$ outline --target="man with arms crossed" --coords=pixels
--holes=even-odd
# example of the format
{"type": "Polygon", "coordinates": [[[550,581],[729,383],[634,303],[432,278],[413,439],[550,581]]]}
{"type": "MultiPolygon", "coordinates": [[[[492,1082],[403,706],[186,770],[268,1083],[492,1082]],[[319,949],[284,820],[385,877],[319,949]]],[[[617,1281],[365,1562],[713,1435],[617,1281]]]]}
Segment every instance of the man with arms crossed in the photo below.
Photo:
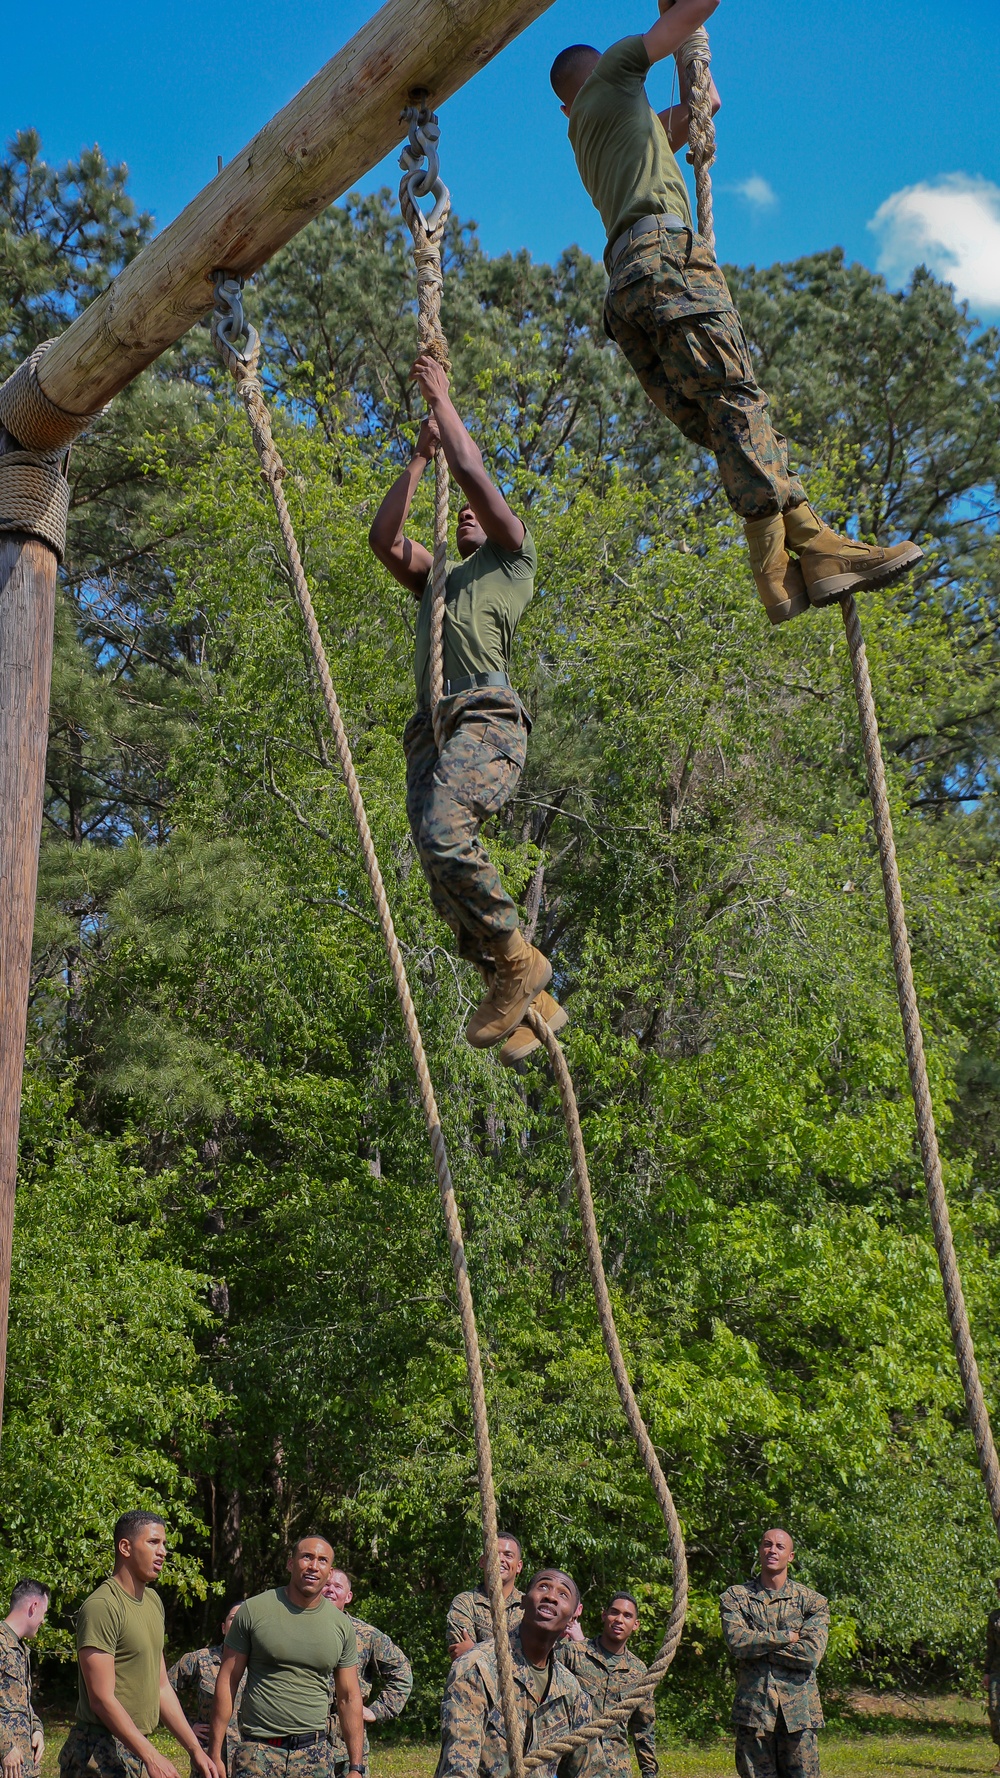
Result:
{"type": "MultiPolygon", "coordinates": [[[[614,1593],[602,1616],[602,1628],[597,1638],[586,1638],[574,1627],[556,1649],[556,1658],[573,1672],[589,1695],[595,1717],[615,1707],[647,1670],[645,1664],[626,1647],[629,1639],[640,1626],[637,1600],[628,1592],[614,1593]]],[[[655,1778],[659,1770],[655,1749],[655,1707],[652,1693],[648,1693],[628,1718],[605,1732],[601,1739],[609,1778],[630,1778],[632,1771],[629,1736],[634,1740],[636,1758],[642,1778],[655,1778]]]]}
{"type": "Polygon", "coordinates": [[[554,1032],[564,1027],[568,1016],[544,990],[552,975],[550,962],[523,937],[518,912],[479,836],[484,821],[499,813],[515,793],[525,762],[529,720],[510,681],[511,651],[517,625],[533,594],[537,555],[531,535],[488,476],[480,453],[452,402],[446,373],[430,355],[421,355],[412,372],[430,409],[411,461],[384,498],[368,535],[373,553],[419,604],[414,658],[418,708],[404,731],[409,823],[434,906],[456,938],[458,954],[479,967],[488,989],[467,1029],[468,1042],[481,1048],[502,1044],[501,1060],[510,1065],[539,1045],[523,1016],[532,1003],[554,1032]],[[430,638],[432,594],[432,554],[404,531],[416,488],[440,447],[466,499],[458,514],[456,542],[459,561],[448,568],[444,622],[443,746],[438,754],[430,706],[430,638]]]}
{"type": "Polygon", "coordinates": [[[289,1583],[248,1599],[240,1608],[225,1637],[223,1656],[214,1694],[209,1750],[218,1765],[237,1687],[245,1673],[246,1685],[239,1711],[240,1740],[233,1753],[229,1778],[329,1778],[332,1762],[328,1730],[331,1678],[334,1684],[341,1735],[348,1752],[348,1773],[364,1774],[364,1734],[355,1631],[349,1619],[323,1595],[333,1564],[333,1547],[323,1538],[309,1536],[299,1539],[288,1558],[289,1583]]]}
{"type": "Polygon", "coordinates": [[[791,1535],[779,1527],[765,1531],[759,1550],[759,1576],[728,1589],[720,1601],[723,1635],[737,1669],[737,1689],[732,1718],[736,1731],[735,1765],[740,1778],[820,1778],[817,1731],[824,1724],[815,1672],[826,1649],[829,1627],[829,1606],[824,1597],[789,1578],[788,1569],[795,1556],[791,1535]]]}
{"type": "MultiPolygon", "coordinates": [[[[510,1633],[514,1686],[523,1748],[525,1755],[584,1726],[592,1720],[591,1703],[579,1682],[554,1655],[580,1601],[579,1590],[571,1577],[556,1569],[543,1569],[533,1577],[525,1593],[520,1627],[510,1633]]],[[[480,1643],[458,1658],[451,1668],[442,1704],[442,1747],[435,1778],[506,1778],[510,1768],[499,1688],[495,1646],[492,1640],[480,1643]]],[[[594,1737],[561,1758],[551,1757],[535,1768],[536,1778],[608,1778],[600,1738],[594,1737]]]]}
{"type": "MultiPolygon", "coordinates": [[[[481,1582],[475,1589],[459,1593],[452,1602],[446,1621],[446,1643],[453,1659],[493,1637],[493,1626],[488,1591],[481,1582]]],[[[523,1596],[516,1583],[524,1565],[520,1541],[510,1533],[500,1533],[498,1537],[498,1554],[503,1596],[507,1609],[508,1630],[515,1630],[521,1622],[523,1596]]],[[[478,1563],[485,1577],[486,1560],[484,1555],[478,1563]]]]}
{"type": "Polygon", "coordinates": [[[649,398],[697,447],[715,454],[726,497],[744,523],[755,582],[769,620],[775,624],[859,590],[890,584],[920,560],[922,552],[914,542],[878,548],[836,534],[815,516],[799,481],[790,475],[786,443],[772,426],[766,393],[758,386],[744,330],[711,246],[694,231],[686,187],[673,153],[688,140],[689,110],[683,86],[679,105],[657,115],[646,98],[645,81],[651,65],[671,56],[715,10],[719,0],[659,0],[660,19],[643,35],[625,38],[604,52],[578,43],[559,53],[550,80],[569,123],[569,135],[580,175],[608,231],[605,264],[611,280],[605,307],[605,330],[624,352],[649,398]]]}
{"type": "Polygon", "coordinates": [[[27,1643],[36,1636],[44,1621],[49,1603],[48,1590],[41,1582],[26,1578],[18,1581],[13,1588],[8,1615],[0,1626],[0,1744],[3,1778],[30,1778],[31,1771],[40,1769],[44,1745],[43,1725],[32,1707],[30,1659],[27,1643]]]}
{"type": "Polygon", "coordinates": [[[161,1572],[167,1554],[164,1522],[157,1515],[136,1509],[121,1516],[114,1527],[114,1571],[83,1604],[76,1618],[76,1641],[79,1669],[79,1698],[75,1723],[60,1753],[60,1778],[83,1778],[89,1767],[105,1778],[139,1778],[144,1765],[150,1778],[180,1778],[174,1764],[156,1751],[149,1738],[161,1721],[190,1755],[192,1767],[204,1778],[223,1778],[194,1735],[168,1679],[163,1653],[164,1617],[162,1602],[151,1586],[161,1572]]]}

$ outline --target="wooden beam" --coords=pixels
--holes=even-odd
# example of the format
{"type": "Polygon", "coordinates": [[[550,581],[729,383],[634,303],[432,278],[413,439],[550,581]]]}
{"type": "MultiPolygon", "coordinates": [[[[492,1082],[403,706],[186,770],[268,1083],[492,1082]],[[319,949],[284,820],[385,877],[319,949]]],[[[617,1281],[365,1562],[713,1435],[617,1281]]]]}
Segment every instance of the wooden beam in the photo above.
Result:
{"type": "Polygon", "coordinates": [[[36,885],[47,744],[57,558],[45,543],[12,535],[0,535],[0,874],[0,1425],[2,1420],[20,1109],[36,885]]]}
{"type": "MultiPolygon", "coordinates": [[[[249,277],[333,200],[346,191],[401,140],[400,114],[415,89],[425,89],[436,106],[462,85],[551,4],[553,0],[389,0],[375,16],[69,327],[39,364],[39,381],[49,399],[72,414],[88,414],[103,405],[205,314],[212,304],[212,272],[220,267],[249,277]]],[[[503,115],[497,117],[498,157],[502,157],[503,115]]],[[[451,158],[445,142],[445,178],[451,158]]]]}

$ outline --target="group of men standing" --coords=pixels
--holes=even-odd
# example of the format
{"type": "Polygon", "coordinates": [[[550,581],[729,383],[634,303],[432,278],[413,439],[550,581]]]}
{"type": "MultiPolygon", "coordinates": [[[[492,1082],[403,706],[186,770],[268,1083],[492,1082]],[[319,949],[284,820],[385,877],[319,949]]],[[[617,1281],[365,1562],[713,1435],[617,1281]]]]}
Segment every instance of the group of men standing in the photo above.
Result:
{"type": "MultiPolygon", "coordinates": [[[[190,1756],[192,1778],[368,1778],[367,1725],[398,1717],[412,1689],[412,1670],[404,1653],[385,1633],[350,1613],[352,1583],[323,1537],[302,1537],[289,1553],[287,1582],[232,1606],[222,1623],[223,1642],[186,1654],[168,1671],[164,1661],[164,1608],[153,1587],[166,1559],[166,1531],[157,1516],[135,1510],[116,1522],[114,1571],[85,1601],[76,1618],[79,1689],[76,1719],[59,1755],[60,1778],[178,1778],[177,1769],[150,1739],[162,1723],[190,1756]],[[195,1700],[190,1719],[178,1697],[187,1689],[195,1700]]],[[[611,1594],[595,1636],[584,1635],[579,1588],[571,1576],[554,1566],[540,1569],[521,1592],[522,1553],[518,1538],[504,1533],[498,1551],[524,1753],[577,1734],[638,1690],[633,1709],[612,1727],[536,1767],[541,1778],[629,1778],[632,1745],[642,1778],[658,1773],[653,1696],[640,1690],[646,1668],[627,1646],[640,1624],[637,1600],[627,1589],[611,1594]]],[[[789,1576],[795,1548],[787,1530],[771,1527],[761,1539],[755,1576],[726,1590],[720,1602],[723,1636],[737,1670],[735,1765],[740,1778],[819,1778],[817,1732],[823,1722],[816,1676],[830,1629],[827,1600],[789,1576]]],[[[452,1663],[443,1698],[441,1749],[436,1778],[507,1778],[509,1765],[488,1596],[482,1584],[452,1601],[445,1632],[452,1663]]],[[[18,1581],[0,1629],[0,1761],[3,1778],[31,1778],[41,1765],[45,1735],[32,1703],[29,1645],[45,1620],[49,1589],[37,1580],[18,1581]]],[[[1000,1609],[988,1625],[987,1662],[991,1732],[1000,1744],[1000,1609]]]]}

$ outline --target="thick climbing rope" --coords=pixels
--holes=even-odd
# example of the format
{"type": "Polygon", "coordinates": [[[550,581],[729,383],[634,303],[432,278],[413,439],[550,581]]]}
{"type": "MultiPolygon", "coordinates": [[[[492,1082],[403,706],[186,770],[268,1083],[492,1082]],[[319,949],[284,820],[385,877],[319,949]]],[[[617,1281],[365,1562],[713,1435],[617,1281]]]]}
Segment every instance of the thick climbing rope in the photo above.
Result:
{"type": "Polygon", "coordinates": [[[1000,1469],[974,1348],[952,1233],[939,1152],[896,853],[883,757],[865,646],[856,601],[851,594],[841,602],[860,721],[875,834],[880,860],[895,976],[930,1215],[952,1337],[983,1480],[998,1537],[1000,1533],[1000,1469]]]}
{"type": "MultiPolygon", "coordinates": [[[[418,296],[418,336],[421,353],[429,353],[450,373],[449,349],[440,319],[443,288],[442,247],[451,206],[449,192],[441,179],[437,151],[440,132],[436,117],[424,108],[411,107],[405,115],[411,134],[399,161],[404,174],[399,187],[399,205],[412,237],[418,296]],[[435,200],[432,212],[426,217],[416,200],[431,195],[435,200]]],[[[449,509],[449,468],[442,448],[435,454],[435,500],[430,627],[430,701],[436,746],[441,750],[442,742],[440,707],[444,693],[443,664],[443,634],[446,592],[449,509]]]]}
{"type": "Polygon", "coordinates": [[[676,53],[677,65],[683,69],[688,92],[689,113],[688,158],[692,165],[695,177],[698,231],[713,249],[715,245],[711,169],[716,157],[716,136],[711,104],[711,54],[707,31],[702,26],[685,39],[676,53]]]}

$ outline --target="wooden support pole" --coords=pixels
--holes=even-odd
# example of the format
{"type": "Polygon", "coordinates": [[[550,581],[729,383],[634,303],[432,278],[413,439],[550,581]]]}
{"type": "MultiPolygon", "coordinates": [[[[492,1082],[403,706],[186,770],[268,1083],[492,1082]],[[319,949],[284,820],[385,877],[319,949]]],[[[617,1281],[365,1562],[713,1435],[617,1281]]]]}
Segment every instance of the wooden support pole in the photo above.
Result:
{"type": "Polygon", "coordinates": [[[20,1108],[37,872],[47,745],[57,558],[45,543],[15,535],[0,535],[0,1427],[2,1423],[20,1108]]]}
{"type": "MultiPolygon", "coordinates": [[[[105,403],[211,309],[214,269],[252,275],[299,230],[389,152],[402,138],[400,115],[415,89],[425,89],[433,104],[441,103],[549,6],[553,0],[389,0],[376,15],[67,329],[39,366],[39,382],[50,401],[72,414],[90,414],[105,403]]],[[[502,140],[503,118],[497,117],[498,144],[502,140]]],[[[231,52],[239,57],[238,31],[231,52]]]]}

